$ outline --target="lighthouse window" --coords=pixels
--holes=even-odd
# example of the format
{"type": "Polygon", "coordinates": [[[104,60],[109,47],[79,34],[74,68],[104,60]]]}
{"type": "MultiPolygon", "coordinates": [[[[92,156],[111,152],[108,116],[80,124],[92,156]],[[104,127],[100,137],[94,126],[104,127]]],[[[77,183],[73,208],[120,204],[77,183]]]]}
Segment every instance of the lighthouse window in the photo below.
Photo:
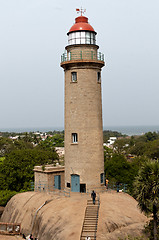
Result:
{"type": "Polygon", "coordinates": [[[100,83],[101,81],[101,72],[97,72],[97,82],[100,83]]]}
{"type": "Polygon", "coordinates": [[[77,72],[72,72],[71,75],[71,81],[73,82],[77,82],[77,72]]]}
{"type": "Polygon", "coordinates": [[[104,173],[101,173],[100,176],[101,184],[104,183],[104,173]]]}
{"type": "Polygon", "coordinates": [[[78,137],[77,133],[72,133],[72,143],[77,143],[78,141],[78,137]]]}

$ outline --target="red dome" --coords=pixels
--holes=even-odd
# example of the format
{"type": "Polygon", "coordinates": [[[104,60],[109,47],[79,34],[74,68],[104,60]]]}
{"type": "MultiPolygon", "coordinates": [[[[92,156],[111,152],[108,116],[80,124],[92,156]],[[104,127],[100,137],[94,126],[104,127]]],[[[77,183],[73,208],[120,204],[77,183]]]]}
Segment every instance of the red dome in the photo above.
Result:
{"type": "Polygon", "coordinates": [[[79,31],[88,31],[95,32],[93,28],[88,22],[88,18],[84,16],[80,16],[75,19],[75,23],[70,29],[68,33],[69,34],[70,32],[79,31]]]}

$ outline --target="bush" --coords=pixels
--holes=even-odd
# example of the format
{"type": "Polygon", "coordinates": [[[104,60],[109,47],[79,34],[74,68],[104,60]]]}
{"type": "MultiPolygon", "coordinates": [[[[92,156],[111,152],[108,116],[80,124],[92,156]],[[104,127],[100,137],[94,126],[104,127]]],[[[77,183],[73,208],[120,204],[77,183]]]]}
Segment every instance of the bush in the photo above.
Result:
{"type": "Polygon", "coordinates": [[[0,204],[1,206],[5,206],[10,199],[16,194],[17,194],[17,192],[8,190],[4,190],[0,191],[0,204]]]}

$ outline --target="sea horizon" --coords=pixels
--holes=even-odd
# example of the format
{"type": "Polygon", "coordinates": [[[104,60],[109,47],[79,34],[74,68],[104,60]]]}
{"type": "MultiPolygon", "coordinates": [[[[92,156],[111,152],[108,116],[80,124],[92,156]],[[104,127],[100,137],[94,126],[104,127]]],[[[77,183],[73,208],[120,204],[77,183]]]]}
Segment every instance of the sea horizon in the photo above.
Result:
{"type": "MultiPolygon", "coordinates": [[[[159,132],[159,125],[133,125],[135,126],[131,125],[133,126],[104,126],[103,129],[104,130],[116,131],[129,136],[136,135],[141,135],[146,133],[147,132],[159,132]]],[[[20,128],[0,128],[0,132],[13,132],[17,133],[28,132],[41,132],[58,131],[63,131],[64,129],[64,127],[22,127],[20,128]]]]}

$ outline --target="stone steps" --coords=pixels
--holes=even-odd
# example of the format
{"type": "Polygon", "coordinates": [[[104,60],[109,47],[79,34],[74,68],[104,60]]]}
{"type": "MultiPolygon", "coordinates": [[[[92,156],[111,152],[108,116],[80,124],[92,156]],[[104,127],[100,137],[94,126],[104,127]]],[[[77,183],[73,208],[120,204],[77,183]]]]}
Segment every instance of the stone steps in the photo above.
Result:
{"type": "Polygon", "coordinates": [[[81,236],[80,240],[85,240],[85,239],[88,235],[91,239],[92,240],[96,240],[95,233],[96,235],[98,220],[98,214],[99,208],[97,199],[94,205],[92,201],[93,200],[87,200],[87,206],[85,211],[85,215],[83,223],[83,227],[82,229],[81,236]]]}

